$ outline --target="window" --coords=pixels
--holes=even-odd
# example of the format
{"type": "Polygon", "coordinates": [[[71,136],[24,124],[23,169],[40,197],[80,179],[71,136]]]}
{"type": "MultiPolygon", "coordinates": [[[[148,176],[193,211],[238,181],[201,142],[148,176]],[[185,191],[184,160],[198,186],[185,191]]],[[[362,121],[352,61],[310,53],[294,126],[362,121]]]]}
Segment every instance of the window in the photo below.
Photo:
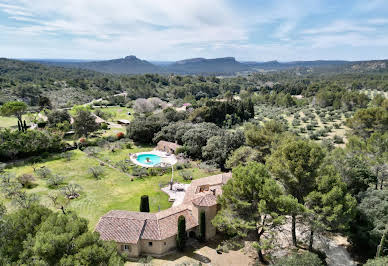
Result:
{"type": "Polygon", "coordinates": [[[164,245],[166,245],[166,242],[164,242],[164,245]]]}
{"type": "Polygon", "coordinates": [[[152,246],[153,243],[151,242],[147,243],[150,245],[148,246],[152,246]]]}
{"type": "Polygon", "coordinates": [[[125,251],[130,252],[131,250],[131,246],[127,245],[122,245],[121,248],[122,251],[125,251]]]}

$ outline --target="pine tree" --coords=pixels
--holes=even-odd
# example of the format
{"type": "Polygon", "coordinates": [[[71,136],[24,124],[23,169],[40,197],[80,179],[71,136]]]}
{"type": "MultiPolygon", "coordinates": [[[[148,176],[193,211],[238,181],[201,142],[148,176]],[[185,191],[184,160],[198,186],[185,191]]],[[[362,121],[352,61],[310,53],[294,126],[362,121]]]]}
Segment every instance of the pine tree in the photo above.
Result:
{"type": "Polygon", "coordinates": [[[204,211],[203,210],[200,214],[200,224],[199,222],[200,230],[200,240],[203,241],[206,239],[206,215],[204,211]]]}
{"type": "Polygon", "coordinates": [[[183,251],[185,249],[186,239],[186,223],[185,218],[182,214],[178,219],[178,232],[176,241],[177,243],[177,247],[179,251],[183,251]]]}
{"type": "Polygon", "coordinates": [[[145,195],[141,196],[140,208],[140,212],[150,212],[149,205],[149,199],[148,195],[145,195]]]}

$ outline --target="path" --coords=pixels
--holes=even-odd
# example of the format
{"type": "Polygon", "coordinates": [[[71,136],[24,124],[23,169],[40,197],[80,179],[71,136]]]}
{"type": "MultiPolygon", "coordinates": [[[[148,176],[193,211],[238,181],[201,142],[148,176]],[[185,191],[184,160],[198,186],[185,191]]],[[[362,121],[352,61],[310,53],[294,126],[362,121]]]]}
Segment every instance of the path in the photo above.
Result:
{"type": "Polygon", "coordinates": [[[165,187],[161,189],[164,192],[169,195],[169,201],[175,200],[174,201],[172,206],[174,207],[179,205],[183,202],[186,191],[190,184],[179,184],[184,186],[184,190],[180,191],[177,190],[177,183],[176,183],[174,184],[173,185],[173,190],[170,190],[170,186],[165,187]]]}

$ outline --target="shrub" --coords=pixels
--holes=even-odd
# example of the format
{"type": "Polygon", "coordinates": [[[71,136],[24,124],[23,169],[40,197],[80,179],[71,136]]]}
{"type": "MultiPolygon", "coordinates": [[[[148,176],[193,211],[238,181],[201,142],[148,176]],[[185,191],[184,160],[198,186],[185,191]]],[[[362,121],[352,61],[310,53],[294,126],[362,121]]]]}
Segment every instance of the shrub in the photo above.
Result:
{"type": "Polygon", "coordinates": [[[106,130],[108,129],[108,124],[104,122],[102,123],[101,124],[101,129],[106,130]]]}
{"type": "Polygon", "coordinates": [[[65,152],[61,154],[61,157],[65,159],[66,161],[70,161],[74,154],[71,152],[65,152]]]}
{"type": "Polygon", "coordinates": [[[99,179],[101,178],[104,173],[104,169],[100,166],[97,166],[89,168],[89,171],[94,178],[99,179]]]}
{"type": "Polygon", "coordinates": [[[53,188],[57,187],[62,184],[63,184],[63,182],[64,178],[61,176],[57,175],[53,175],[49,177],[46,181],[46,183],[49,188],[53,188]]]}
{"type": "Polygon", "coordinates": [[[185,170],[182,170],[180,173],[181,176],[184,180],[189,181],[187,180],[192,180],[193,178],[193,174],[189,171],[185,170]]]}
{"type": "Polygon", "coordinates": [[[184,167],[185,166],[181,163],[179,163],[175,165],[176,170],[182,170],[184,167]]]}
{"type": "Polygon", "coordinates": [[[337,144],[343,144],[344,142],[343,138],[341,136],[335,135],[333,138],[334,143],[337,144]]]}
{"type": "Polygon", "coordinates": [[[117,139],[119,140],[123,138],[124,138],[124,133],[122,132],[118,132],[116,135],[117,139]]]}
{"type": "Polygon", "coordinates": [[[38,169],[35,171],[35,173],[39,178],[44,179],[45,179],[52,175],[52,171],[48,168],[47,167],[43,167],[38,169]]]}
{"type": "Polygon", "coordinates": [[[211,173],[209,172],[213,172],[217,170],[217,168],[214,164],[210,164],[205,162],[201,163],[200,162],[199,168],[205,170],[205,171],[211,173]]]}
{"type": "Polygon", "coordinates": [[[33,175],[29,174],[23,174],[17,177],[19,178],[17,178],[18,182],[23,186],[21,187],[27,188],[31,188],[33,184],[33,182],[35,179],[33,175]]]}
{"type": "Polygon", "coordinates": [[[132,168],[132,174],[133,176],[142,177],[147,176],[148,174],[147,170],[145,168],[136,166],[137,167],[132,168]]]}
{"type": "Polygon", "coordinates": [[[100,150],[96,147],[86,147],[83,151],[88,155],[86,156],[90,156],[93,157],[97,155],[99,151],[100,150]]]}
{"type": "Polygon", "coordinates": [[[118,167],[121,171],[126,172],[130,171],[129,170],[129,164],[124,160],[122,160],[116,163],[116,167],[118,167]]]}
{"type": "Polygon", "coordinates": [[[149,203],[149,199],[148,195],[145,195],[141,196],[140,208],[140,212],[150,212],[149,203]]]}
{"type": "Polygon", "coordinates": [[[77,184],[70,184],[66,186],[61,188],[61,192],[69,199],[74,199],[79,197],[81,189],[81,188],[82,187],[77,184]]]}
{"type": "Polygon", "coordinates": [[[303,254],[294,254],[285,256],[278,260],[274,264],[274,266],[290,266],[299,265],[318,266],[322,266],[324,265],[321,260],[316,254],[308,252],[304,252],[303,254]]]}

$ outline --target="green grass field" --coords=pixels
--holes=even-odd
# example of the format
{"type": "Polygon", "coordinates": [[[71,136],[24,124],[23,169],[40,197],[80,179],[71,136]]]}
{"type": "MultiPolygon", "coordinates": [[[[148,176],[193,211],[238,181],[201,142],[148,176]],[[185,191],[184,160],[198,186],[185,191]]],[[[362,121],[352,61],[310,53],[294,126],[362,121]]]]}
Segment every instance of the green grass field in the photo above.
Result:
{"type": "Polygon", "coordinates": [[[17,118],[15,117],[8,117],[0,116],[0,128],[6,128],[17,127],[17,118]]]}
{"type": "MultiPolygon", "coordinates": [[[[161,191],[159,185],[167,183],[171,179],[171,174],[166,174],[162,176],[153,176],[141,178],[135,178],[132,182],[130,177],[120,171],[103,165],[104,171],[104,175],[100,180],[96,180],[89,172],[90,167],[99,165],[98,161],[92,157],[88,157],[84,152],[77,150],[71,152],[74,154],[70,162],[59,156],[55,156],[37,165],[39,167],[45,166],[50,169],[53,173],[65,177],[66,184],[73,183],[80,185],[82,188],[81,196],[71,201],[67,209],[74,211],[82,217],[88,219],[90,228],[93,229],[101,216],[113,209],[138,211],[140,202],[141,195],[147,194],[150,198],[150,208],[152,212],[168,208],[172,205],[168,200],[168,195],[161,191]]],[[[50,208],[54,208],[48,196],[50,192],[56,191],[47,187],[45,180],[37,178],[34,182],[36,187],[26,190],[30,193],[35,193],[39,195],[41,203],[50,208]]],[[[150,147],[141,148],[125,149],[114,152],[102,151],[98,157],[110,160],[113,165],[118,161],[128,158],[128,154],[137,152],[150,150],[150,147]]],[[[7,169],[7,171],[13,173],[17,176],[24,173],[34,174],[31,164],[7,169]]],[[[204,177],[210,175],[202,170],[193,168],[189,169],[193,174],[194,178],[204,177]]],[[[8,200],[0,198],[7,206],[10,211],[16,207],[8,200]]],[[[180,176],[178,171],[174,171],[174,179],[180,182],[184,182],[180,176]]]]}

